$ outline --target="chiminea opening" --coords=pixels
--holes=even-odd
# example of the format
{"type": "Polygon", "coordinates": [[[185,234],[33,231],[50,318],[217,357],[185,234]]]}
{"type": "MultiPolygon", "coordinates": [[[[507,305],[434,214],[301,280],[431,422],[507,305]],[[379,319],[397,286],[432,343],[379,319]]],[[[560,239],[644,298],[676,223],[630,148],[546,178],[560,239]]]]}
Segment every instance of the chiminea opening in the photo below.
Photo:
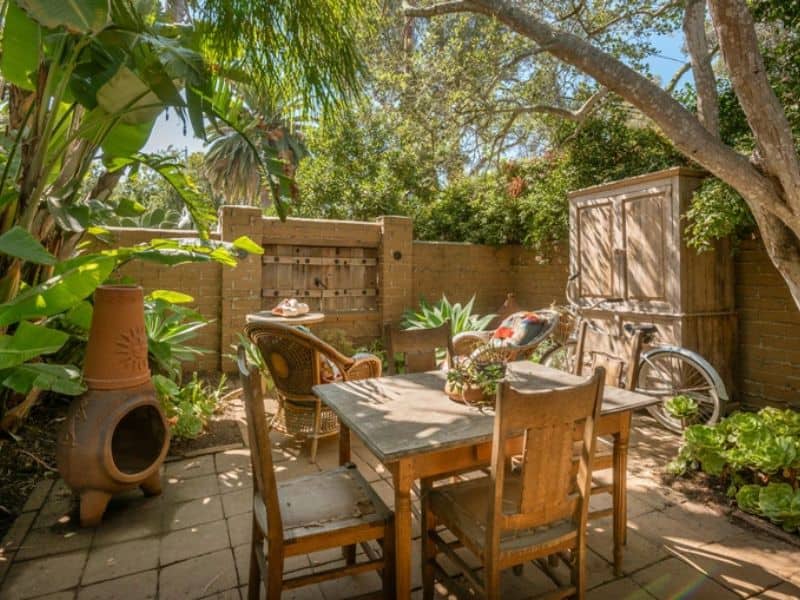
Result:
{"type": "Polygon", "coordinates": [[[126,475],[134,475],[146,470],[159,458],[166,441],[166,432],[162,418],[156,407],[149,405],[137,407],[126,414],[118,423],[113,434],[111,444],[112,458],[115,465],[119,471],[126,475]]]}

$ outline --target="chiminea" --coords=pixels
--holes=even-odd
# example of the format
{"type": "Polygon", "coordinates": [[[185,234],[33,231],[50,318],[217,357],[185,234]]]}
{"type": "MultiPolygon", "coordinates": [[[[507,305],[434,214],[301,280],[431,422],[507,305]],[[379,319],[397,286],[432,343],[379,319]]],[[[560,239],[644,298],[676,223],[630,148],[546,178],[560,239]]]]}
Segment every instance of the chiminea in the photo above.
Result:
{"type": "Polygon", "coordinates": [[[139,487],[149,496],[161,493],[160,469],[169,447],[169,431],[166,419],[152,385],[149,368],[142,288],[135,286],[107,285],[99,287],[95,293],[94,309],[84,367],[84,378],[89,390],[73,402],[58,439],[57,458],[60,473],[66,484],[80,494],[80,519],[83,526],[99,525],[112,494],[139,487]]]}

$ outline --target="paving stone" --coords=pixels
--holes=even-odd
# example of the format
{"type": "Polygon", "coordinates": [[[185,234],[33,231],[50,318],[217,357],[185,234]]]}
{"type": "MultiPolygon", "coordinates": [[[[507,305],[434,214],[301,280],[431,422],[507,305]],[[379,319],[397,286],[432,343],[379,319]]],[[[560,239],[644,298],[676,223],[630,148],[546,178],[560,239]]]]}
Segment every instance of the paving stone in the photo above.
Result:
{"type": "Polygon", "coordinates": [[[161,539],[160,550],[161,565],[165,565],[225,548],[231,547],[225,520],[220,520],[215,522],[203,524],[169,533],[161,539]]]}
{"type": "Polygon", "coordinates": [[[39,510],[44,504],[50,491],[53,486],[53,480],[43,480],[38,482],[27,499],[25,504],[23,507],[22,512],[26,512],[39,510]]]}
{"type": "Polygon", "coordinates": [[[84,587],[89,584],[121,577],[130,574],[155,568],[158,566],[158,557],[159,539],[154,537],[129,541],[97,548],[92,548],[81,583],[84,587]]]}
{"type": "Polygon", "coordinates": [[[94,534],[94,529],[81,528],[76,524],[70,523],[63,527],[58,525],[47,528],[30,530],[18,550],[15,560],[27,560],[38,557],[64,553],[89,548],[94,534]]]}
{"type": "Polygon", "coordinates": [[[209,596],[204,596],[202,600],[241,600],[241,596],[238,588],[234,588],[224,591],[215,593],[209,596]]]}
{"type": "Polygon", "coordinates": [[[800,587],[794,585],[788,582],[784,582],[777,586],[768,590],[761,592],[756,598],[763,600],[797,600],[800,596],[800,587]]]}
{"type": "Polygon", "coordinates": [[[77,600],[129,600],[133,598],[140,600],[147,600],[157,598],[158,571],[155,569],[80,588],[77,594],[77,600]]]}
{"type": "Polygon", "coordinates": [[[224,473],[233,470],[241,470],[245,472],[251,472],[252,468],[251,464],[250,451],[247,449],[237,449],[215,454],[214,456],[216,473],[224,473]]]}
{"type": "MultiPolygon", "coordinates": [[[[248,543],[234,547],[234,557],[240,585],[246,585],[248,582],[250,559],[250,544],[248,543]]],[[[296,576],[301,570],[310,568],[310,563],[308,555],[298,555],[285,558],[284,564],[284,572],[285,576],[296,576]]]]}
{"type": "Polygon", "coordinates": [[[649,593],[659,600],[671,600],[679,598],[691,598],[721,600],[730,600],[738,598],[736,594],[725,588],[686,563],[676,558],[669,558],[632,575],[632,579],[649,593]]]}
{"type": "Polygon", "coordinates": [[[36,513],[24,513],[17,517],[17,518],[6,533],[0,545],[0,551],[7,555],[7,554],[16,552],[17,548],[22,545],[23,541],[30,529],[36,518],[36,513]]]}
{"type": "Polygon", "coordinates": [[[199,598],[228,590],[237,586],[237,576],[231,548],[193,558],[164,567],[159,573],[159,597],[170,600],[189,599],[199,598]]]}
{"type": "Polygon", "coordinates": [[[195,499],[208,497],[217,495],[220,491],[217,482],[217,477],[214,475],[207,475],[187,479],[175,477],[167,477],[164,483],[163,498],[165,503],[177,503],[195,499]]]}
{"type": "Polygon", "coordinates": [[[622,578],[600,586],[587,591],[587,600],[651,600],[654,598],[649,593],[629,578],[622,578]]]}
{"type": "Polygon", "coordinates": [[[704,551],[728,558],[739,563],[757,565],[765,569],[773,575],[785,579],[789,578],[800,570],[800,547],[785,543],[765,533],[749,531],[741,531],[741,533],[722,540],[717,543],[702,547],[704,551]]]}
{"type": "Polygon", "coordinates": [[[253,501],[253,492],[250,488],[221,495],[222,503],[225,518],[252,511],[253,501]]]}
{"type": "Polygon", "coordinates": [[[87,556],[87,550],[15,563],[9,570],[0,591],[0,597],[9,600],[20,600],[69,589],[78,585],[87,556]]]}
{"type": "MultiPolygon", "coordinates": [[[[284,591],[281,595],[281,600],[319,600],[325,598],[325,600],[335,600],[326,598],[319,586],[320,585],[311,585],[284,591]]],[[[243,599],[248,599],[248,594],[247,586],[241,586],[240,592],[243,599]]],[[[265,586],[261,586],[259,600],[265,600],[266,596],[265,586]]]]}
{"type": "Polygon", "coordinates": [[[252,533],[252,517],[251,513],[243,513],[227,519],[227,524],[231,542],[233,547],[250,542],[252,533]]]}
{"type": "Polygon", "coordinates": [[[177,477],[182,479],[186,479],[206,475],[210,475],[215,473],[215,463],[213,455],[205,455],[188,459],[167,463],[165,466],[165,473],[167,477],[177,477]]]}
{"type": "Polygon", "coordinates": [[[69,591],[57,592],[52,594],[48,594],[44,596],[39,596],[34,600],[74,600],[76,594],[75,590],[67,590],[69,591]]]}
{"type": "Polygon", "coordinates": [[[733,536],[741,533],[742,529],[731,523],[727,517],[701,504],[687,502],[662,511],[656,511],[628,519],[628,526],[655,543],[670,547],[677,545],[684,547],[697,547],[733,536]]]}
{"type": "Polygon", "coordinates": [[[107,509],[102,522],[96,529],[93,543],[94,547],[104,546],[137,539],[159,535],[162,530],[163,511],[165,505],[160,502],[154,503],[145,502],[145,498],[134,499],[130,498],[126,500],[118,499],[107,509]]]}
{"type": "Polygon", "coordinates": [[[50,527],[58,524],[63,526],[72,523],[77,523],[79,519],[78,510],[78,503],[71,493],[55,493],[56,483],[53,490],[40,510],[33,525],[36,528],[50,527]]]}
{"type": "Polygon", "coordinates": [[[184,503],[168,505],[164,508],[162,526],[164,531],[172,531],[200,524],[223,519],[221,496],[211,496],[188,501],[184,503]]]}
{"type": "MultiPolygon", "coordinates": [[[[623,573],[630,573],[652,564],[669,556],[669,554],[662,544],[656,543],[642,536],[635,529],[628,529],[627,542],[624,548],[623,555],[623,573]]],[[[588,546],[610,563],[613,563],[613,524],[611,516],[589,522],[588,546]]]]}
{"type": "Polygon", "coordinates": [[[382,589],[382,582],[381,578],[376,571],[372,571],[352,576],[343,577],[323,582],[319,584],[325,598],[346,598],[378,592],[382,589]]]}

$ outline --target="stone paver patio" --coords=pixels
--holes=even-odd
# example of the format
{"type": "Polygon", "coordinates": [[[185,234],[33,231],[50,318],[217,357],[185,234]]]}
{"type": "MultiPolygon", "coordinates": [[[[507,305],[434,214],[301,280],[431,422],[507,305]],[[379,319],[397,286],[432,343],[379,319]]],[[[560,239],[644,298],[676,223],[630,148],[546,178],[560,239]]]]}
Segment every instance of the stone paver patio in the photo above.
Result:
{"type": "MultiPolygon", "coordinates": [[[[0,599],[9,600],[36,598],[55,600],[216,598],[237,600],[246,597],[250,519],[251,474],[248,451],[243,448],[171,463],[165,467],[163,496],[145,499],[137,491],[114,499],[102,525],[93,530],[76,527],[75,499],[61,481],[40,483],[7,536],[0,551],[0,599]]],[[[742,597],[773,599],[800,598],[800,548],[742,527],[707,506],[692,501],[659,482],[658,470],[675,452],[678,440],[643,417],[637,417],[630,453],[629,500],[629,534],[623,577],[615,578],[612,571],[610,520],[594,521],[590,528],[590,598],[594,600],[693,598],[723,599],[742,597]]],[[[273,437],[278,480],[334,466],[337,460],[336,441],[328,440],[320,445],[319,465],[309,464],[307,453],[288,438],[273,437]]],[[[378,575],[371,573],[296,590],[283,597],[335,599],[366,595],[381,590],[378,575]]],[[[523,598],[550,589],[552,583],[538,570],[528,565],[521,577],[508,572],[504,579],[504,598],[523,598]]],[[[391,477],[365,448],[354,440],[353,459],[379,492],[391,505],[391,477]]],[[[290,559],[286,570],[311,570],[340,559],[336,550],[290,559]]],[[[415,596],[419,596],[419,564],[414,568],[415,596]]]]}

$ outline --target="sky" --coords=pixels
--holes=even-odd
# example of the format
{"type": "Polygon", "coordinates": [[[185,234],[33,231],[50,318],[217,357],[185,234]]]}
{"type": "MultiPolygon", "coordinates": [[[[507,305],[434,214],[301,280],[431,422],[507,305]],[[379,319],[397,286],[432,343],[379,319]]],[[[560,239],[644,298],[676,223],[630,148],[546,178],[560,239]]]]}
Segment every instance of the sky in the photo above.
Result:
{"type": "MultiPolygon", "coordinates": [[[[143,151],[149,153],[165,150],[170,146],[190,154],[194,152],[203,151],[204,142],[193,135],[190,126],[185,136],[183,123],[172,110],[168,119],[162,114],[157,121],[150,138],[143,151]]],[[[664,85],[669,82],[676,71],[686,62],[687,58],[682,49],[683,43],[683,33],[679,30],[671,34],[654,36],[650,39],[657,50],[658,55],[651,57],[649,64],[652,73],[658,77],[664,85]]],[[[684,81],[691,78],[691,74],[687,73],[680,81],[678,88],[682,85],[684,81]]]]}

